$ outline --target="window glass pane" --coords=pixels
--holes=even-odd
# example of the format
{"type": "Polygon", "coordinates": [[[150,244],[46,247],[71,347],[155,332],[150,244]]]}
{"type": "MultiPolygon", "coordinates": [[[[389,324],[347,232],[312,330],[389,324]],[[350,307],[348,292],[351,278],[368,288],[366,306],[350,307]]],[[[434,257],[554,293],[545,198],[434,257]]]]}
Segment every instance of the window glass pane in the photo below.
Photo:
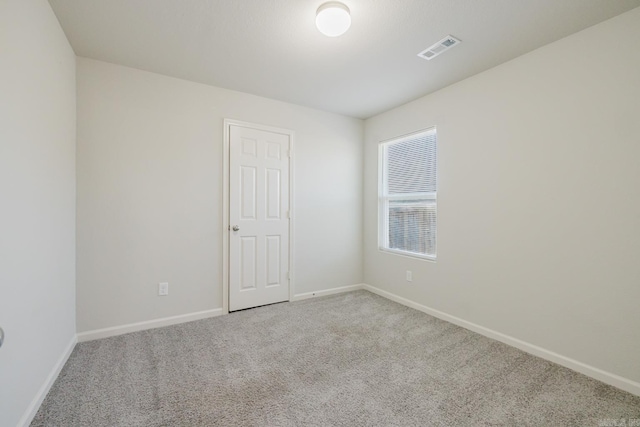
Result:
{"type": "Polygon", "coordinates": [[[389,144],[386,148],[387,153],[387,185],[386,194],[431,193],[436,192],[436,137],[435,132],[427,132],[403,141],[389,144]]]}
{"type": "Polygon", "coordinates": [[[388,202],[388,248],[400,250],[430,256],[435,256],[436,250],[436,204],[434,200],[430,199],[424,199],[422,200],[394,200],[388,202]]]}

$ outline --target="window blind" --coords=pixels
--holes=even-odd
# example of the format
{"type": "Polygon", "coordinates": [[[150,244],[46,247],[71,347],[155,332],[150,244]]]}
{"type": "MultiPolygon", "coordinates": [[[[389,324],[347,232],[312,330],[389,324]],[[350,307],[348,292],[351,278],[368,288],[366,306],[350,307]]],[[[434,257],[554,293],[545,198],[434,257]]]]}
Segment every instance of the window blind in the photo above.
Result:
{"type": "Polygon", "coordinates": [[[431,130],[383,143],[381,152],[382,167],[380,207],[382,224],[381,228],[380,245],[382,249],[434,259],[436,254],[436,165],[436,131],[431,130]]]}
{"type": "Polygon", "coordinates": [[[408,140],[389,144],[387,148],[387,194],[422,193],[436,193],[436,134],[429,132],[408,140]]]}

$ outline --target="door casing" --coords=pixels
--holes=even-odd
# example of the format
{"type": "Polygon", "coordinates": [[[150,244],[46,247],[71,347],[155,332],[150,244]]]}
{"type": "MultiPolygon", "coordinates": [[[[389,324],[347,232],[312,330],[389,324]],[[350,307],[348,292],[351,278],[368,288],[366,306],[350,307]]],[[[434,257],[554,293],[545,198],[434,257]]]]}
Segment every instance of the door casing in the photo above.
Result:
{"type": "Polygon", "coordinates": [[[291,130],[242,121],[225,118],[223,122],[224,131],[223,140],[223,176],[222,183],[223,187],[222,220],[222,232],[223,230],[222,248],[223,260],[222,264],[223,276],[223,314],[229,314],[229,291],[230,287],[229,276],[229,261],[230,257],[229,248],[230,224],[229,220],[230,198],[230,181],[229,177],[230,163],[230,125],[250,128],[265,131],[285,134],[289,136],[290,145],[289,168],[289,208],[290,212],[289,229],[289,301],[292,301],[295,294],[294,289],[295,268],[294,267],[294,233],[295,229],[294,224],[295,217],[294,192],[294,159],[295,153],[294,146],[295,132],[291,130]]]}

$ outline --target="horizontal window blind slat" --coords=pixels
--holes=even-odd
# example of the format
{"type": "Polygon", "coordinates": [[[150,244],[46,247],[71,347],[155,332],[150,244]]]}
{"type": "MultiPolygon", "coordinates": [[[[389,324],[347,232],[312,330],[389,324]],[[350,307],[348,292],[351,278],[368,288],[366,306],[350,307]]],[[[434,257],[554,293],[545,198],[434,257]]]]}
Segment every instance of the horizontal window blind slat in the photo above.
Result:
{"type": "Polygon", "coordinates": [[[437,197],[436,193],[406,193],[402,194],[386,195],[381,197],[387,200],[405,200],[418,199],[422,200],[423,199],[427,199],[435,201],[437,197]]]}

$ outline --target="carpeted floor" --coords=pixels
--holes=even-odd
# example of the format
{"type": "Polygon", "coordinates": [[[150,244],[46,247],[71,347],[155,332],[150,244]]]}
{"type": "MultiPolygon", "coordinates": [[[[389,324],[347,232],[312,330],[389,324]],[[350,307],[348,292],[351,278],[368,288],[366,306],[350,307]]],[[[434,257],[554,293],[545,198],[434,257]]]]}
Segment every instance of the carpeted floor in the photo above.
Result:
{"type": "Polygon", "coordinates": [[[31,426],[351,426],[596,426],[621,420],[640,419],[640,398],[487,338],[364,291],[263,307],[215,318],[78,344],[35,418],[31,426]]]}

